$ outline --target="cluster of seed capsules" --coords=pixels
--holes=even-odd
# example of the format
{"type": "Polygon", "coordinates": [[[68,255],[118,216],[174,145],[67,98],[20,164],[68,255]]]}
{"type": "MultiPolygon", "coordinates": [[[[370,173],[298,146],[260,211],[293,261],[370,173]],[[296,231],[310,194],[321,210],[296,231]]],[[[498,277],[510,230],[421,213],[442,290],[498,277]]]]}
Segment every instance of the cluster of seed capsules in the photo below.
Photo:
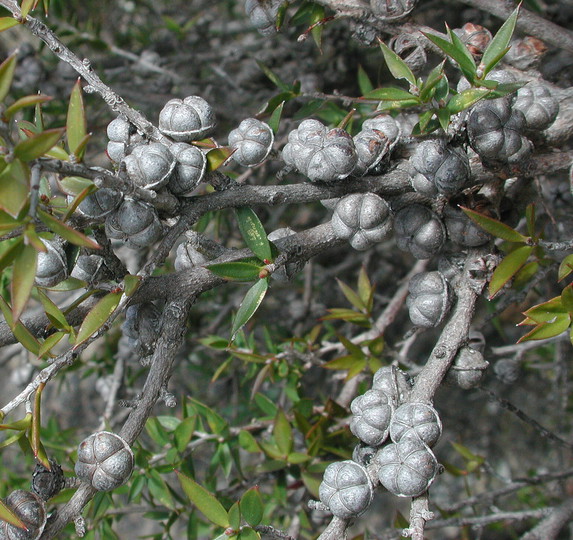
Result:
{"type": "Polygon", "coordinates": [[[319,490],[321,502],[336,516],[343,519],[351,519],[364,513],[372,501],[375,486],[380,485],[398,497],[415,497],[424,494],[440,471],[440,467],[431,449],[437,443],[442,431],[441,421],[435,409],[430,404],[409,401],[411,386],[407,376],[396,367],[390,366],[379,369],[373,379],[372,389],[353,400],[351,406],[352,416],[349,429],[361,441],[354,450],[352,460],[332,463],[326,469],[319,490]]]}

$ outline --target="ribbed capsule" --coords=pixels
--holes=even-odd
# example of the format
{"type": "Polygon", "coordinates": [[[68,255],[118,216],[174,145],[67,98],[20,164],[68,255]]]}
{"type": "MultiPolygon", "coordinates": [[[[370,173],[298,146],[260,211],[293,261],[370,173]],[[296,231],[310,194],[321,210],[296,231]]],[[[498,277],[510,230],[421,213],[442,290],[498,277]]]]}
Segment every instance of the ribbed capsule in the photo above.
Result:
{"type": "Polygon", "coordinates": [[[277,32],[276,26],[278,10],[282,4],[282,0],[267,0],[263,1],[259,0],[246,0],[245,5],[245,11],[251,22],[260,34],[266,36],[271,35],[277,32]]]}
{"type": "Polygon", "coordinates": [[[388,436],[390,423],[395,407],[393,401],[384,393],[378,390],[370,390],[362,395],[355,398],[351,404],[352,417],[350,423],[350,429],[353,434],[363,442],[370,446],[378,446],[384,442],[388,436]]]}
{"type": "Polygon", "coordinates": [[[559,111],[559,103],[545,84],[537,82],[538,83],[529,83],[518,90],[516,99],[513,104],[513,108],[522,112],[525,118],[526,126],[527,130],[543,130],[549,127],[555,120],[559,111]]]}
{"type": "Polygon", "coordinates": [[[417,402],[410,402],[402,405],[396,409],[392,418],[389,428],[390,436],[393,442],[398,443],[404,438],[413,437],[417,437],[425,443],[430,448],[436,444],[440,437],[442,432],[442,425],[437,411],[429,404],[417,402]]]}
{"type": "Polygon", "coordinates": [[[231,158],[242,166],[251,167],[259,164],[264,161],[270,152],[274,141],[274,135],[272,129],[266,123],[254,118],[247,118],[242,121],[236,129],[231,131],[228,138],[229,146],[235,150],[231,158]]]}
{"type": "Polygon", "coordinates": [[[473,348],[468,346],[463,346],[457,353],[453,363],[447,374],[446,380],[458,386],[463,389],[470,389],[475,387],[480,383],[489,364],[484,358],[482,352],[473,348]]]}
{"type": "Polygon", "coordinates": [[[121,203],[123,199],[123,195],[118,191],[108,188],[101,188],[90,194],[79,204],[78,209],[81,214],[93,219],[100,219],[106,216],[115,210],[121,203]]]}
{"type": "Polygon", "coordinates": [[[383,392],[396,406],[400,405],[408,396],[412,387],[406,373],[393,365],[380,368],[373,376],[372,389],[383,392]]]}
{"type": "Polygon", "coordinates": [[[42,239],[42,242],[46,248],[45,252],[38,252],[35,282],[39,287],[51,287],[59,283],[68,277],[68,270],[65,252],[61,246],[57,241],[42,239]]]}
{"type": "Polygon", "coordinates": [[[425,206],[417,204],[414,204],[403,208],[396,213],[394,224],[394,228],[396,243],[399,249],[411,252],[414,257],[418,259],[427,259],[439,252],[444,243],[446,235],[444,225],[435,213],[425,206]]]}
{"type": "Polygon", "coordinates": [[[159,129],[164,134],[179,142],[189,142],[195,140],[199,140],[210,135],[216,124],[215,116],[211,107],[204,99],[199,96],[189,96],[183,99],[174,98],[168,101],[160,112],[159,119],[159,129]]]}
{"type": "Polygon", "coordinates": [[[24,523],[28,530],[22,529],[10,524],[6,521],[0,520],[0,540],[36,540],[42,535],[47,519],[47,514],[44,501],[37,495],[29,491],[21,490],[15,490],[8,495],[4,502],[7,507],[24,523]]]}
{"type": "Polygon", "coordinates": [[[444,319],[450,310],[452,299],[449,287],[445,278],[441,272],[437,271],[425,272],[417,274],[410,280],[408,289],[409,293],[406,302],[409,312],[410,319],[414,325],[424,328],[431,328],[439,325],[444,319]]]}
{"type": "Polygon", "coordinates": [[[329,508],[333,515],[343,519],[348,519],[359,516],[366,510],[372,501],[373,489],[367,473],[363,466],[349,460],[330,464],[325,470],[322,483],[320,484],[319,491],[320,500],[329,508]]]}
{"type": "Polygon", "coordinates": [[[387,21],[393,21],[404,17],[410,13],[414,8],[418,0],[370,0],[370,4],[374,15],[378,18],[387,21]]]}
{"type": "Polygon", "coordinates": [[[99,491],[110,491],[124,484],[129,478],[132,472],[134,463],[134,456],[128,444],[119,436],[113,433],[105,431],[101,431],[88,436],[78,447],[78,457],[75,467],[76,474],[79,479],[90,484],[94,488],[99,491]]]}
{"type": "Polygon", "coordinates": [[[476,247],[485,244],[493,238],[485,231],[471,220],[463,211],[458,208],[449,206],[445,207],[443,217],[449,240],[464,247],[476,247]]]}
{"type": "Polygon", "coordinates": [[[157,191],[167,183],[175,167],[176,163],[174,157],[166,146],[160,143],[148,143],[150,144],[136,146],[130,155],[125,157],[124,161],[128,175],[133,182],[138,186],[143,188],[157,191]]]}
{"type": "Polygon", "coordinates": [[[170,145],[169,149],[175,160],[175,168],[168,182],[167,187],[173,194],[184,197],[191,196],[193,192],[205,175],[207,160],[205,155],[198,147],[181,142],[170,145]]]}
{"type": "Polygon", "coordinates": [[[365,250],[382,241],[388,237],[392,230],[393,218],[390,208],[386,201],[373,193],[352,194],[340,199],[336,205],[331,221],[334,234],[339,238],[348,240],[353,248],[359,250],[365,250]]]}
{"type": "Polygon", "coordinates": [[[128,248],[137,249],[150,246],[161,238],[163,234],[163,228],[156,211],[153,207],[144,202],[126,198],[119,207],[117,211],[107,216],[105,223],[105,230],[108,237],[114,239],[123,241],[128,248]]]}

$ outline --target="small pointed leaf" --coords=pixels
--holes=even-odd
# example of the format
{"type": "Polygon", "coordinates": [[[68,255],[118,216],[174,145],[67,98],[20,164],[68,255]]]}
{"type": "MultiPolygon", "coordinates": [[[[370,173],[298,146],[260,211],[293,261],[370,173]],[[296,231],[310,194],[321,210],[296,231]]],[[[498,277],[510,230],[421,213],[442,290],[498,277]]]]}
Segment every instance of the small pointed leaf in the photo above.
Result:
{"type": "Polygon", "coordinates": [[[458,47],[449,41],[444,39],[441,37],[430,33],[422,32],[422,34],[444,52],[448,56],[457,62],[462,72],[468,81],[472,82],[475,78],[476,70],[475,62],[472,60],[470,61],[463,50],[458,49],[458,47]]]}
{"type": "Polygon", "coordinates": [[[207,152],[206,156],[207,160],[207,168],[210,173],[218,169],[226,163],[235,151],[235,149],[227,147],[218,147],[220,148],[215,148],[207,152]]]}
{"type": "Polygon", "coordinates": [[[247,245],[256,256],[263,261],[272,259],[272,253],[270,244],[263,226],[255,212],[251,209],[247,207],[240,207],[236,209],[236,215],[241,233],[247,245]]]}
{"type": "Polygon", "coordinates": [[[268,278],[259,279],[247,292],[235,316],[232,327],[231,341],[233,342],[239,330],[249,321],[260,305],[268,289],[268,278]]]}
{"type": "Polygon", "coordinates": [[[507,50],[510,41],[513,34],[519,13],[520,6],[518,6],[511,14],[504,23],[493,38],[484,52],[481,62],[485,66],[484,75],[488,73],[497,63],[505,53],[501,54],[504,50],[507,50]]]}
{"type": "Polygon", "coordinates": [[[115,310],[120,301],[122,296],[122,292],[113,292],[115,293],[110,293],[103,297],[86,316],[78,332],[74,348],[78,347],[82,343],[88,339],[102,327],[115,310]]]}
{"type": "Polygon", "coordinates": [[[262,266],[251,263],[241,262],[231,262],[229,263],[217,263],[206,266],[207,269],[218,276],[231,281],[253,281],[258,279],[262,266]]]}
{"type": "Polygon", "coordinates": [[[496,237],[512,242],[521,242],[519,243],[527,242],[528,238],[509,226],[493,218],[484,215],[464,207],[460,207],[468,217],[486,231],[496,237]]]}
{"type": "Polygon", "coordinates": [[[240,501],[240,506],[241,512],[245,520],[251,527],[255,527],[259,525],[263,517],[264,507],[258,486],[254,486],[244,493],[240,501]]]}
{"type": "Polygon", "coordinates": [[[569,313],[566,313],[555,316],[551,322],[547,322],[541,323],[533,328],[533,329],[519,339],[517,343],[520,343],[526,341],[546,339],[560,335],[563,332],[571,325],[571,317],[569,313]]]}
{"type": "Polygon", "coordinates": [[[492,276],[489,286],[489,295],[492,299],[503,287],[522,267],[526,262],[533,250],[533,246],[521,246],[516,249],[506,256],[496,268],[492,276]]]}
{"type": "Polygon", "coordinates": [[[14,153],[17,158],[25,162],[33,160],[42,156],[56,145],[66,130],[62,128],[48,129],[38,135],[34,135],[29,138],[18,143],[14,149],[14,153]]]}
{"type": "Polygon", "coordinates": [[[38,216],[44,223],[47,226],[58,235],[75,245],[92,249],[100,249],[100,245],[80,232],[60,221],[52,215],[38,208],[38,216]]]}
{"type": "Polygon", "coordinates": [[[14,320],[18,320],[21,314],[25,308],[29,299],[34,282],[37,262],[37,251],[32,245],[24,245],[22,249],[15,259],[14,264],[12,281],[11,285],[12,313],[14,320]]]}
{"type": "Polygon", "coordinates": [[[486,98],[490,92],[490,90],[483,88],[470,88],[452,97],[448,103],[447,107],[450,114],[456,114],[470,107],[482,99],[486,98]]]}
{"type": "MultiPolygon", "coordinates": [[[[21,519],[13,513],[13,511],[0,500],[0,520],[7,522],[16,527],[25,531],[29,530],[21,519]]],[[[25,537],[25,535],[22,536],[25,537]]]]}
{"type": "Polygon", "coordinates": [[[67,115],[66,130],[68,145],[68,149],[70,153],[75,155],[80,161],[83,156],[83,151],[78,150],[82,142],[85,150],[85,144],[84,140],[87,135],[87,124],[82,92],[81,80],[78,78],[71,92],[67,115]]]}
{"type": "Polygon", "coordinates": [[[17,20],[12,17],[1,17],[0,20],[0,32],[1,32],[8,29],[20,24],[17,20]]]}
{"type": "Polygon", "coordinates": [[[286,457],[292,450],[293,446],[293,438],[292,429],[288,420],[283,410],[279,407],[274,422],[273,435],[278,448],[282,455],[282,457],[286,457]]]}
{"type": "Polygon", "coordinates": [[[366,99],[386,101],[418,100],[418,98],[409,92],[401,88],[389,87],[388,87],[374,89],[363,96],[366,99]]]}
{"type": "Polygon", "coordinates": [[[16,53],[13,53],[4,60],[0,66],[0,102],[3,102],[8,94],[12,83],[14,72],[16,65],[16,53]]]}
{"type": "Polygon", "coordinates": [[[0,308],[8,325],[9,325],[17,340],[28,350],[37,356],[40,349],[40,343],[22,323],[18,321],[14,321],[10,307],[0,295],[0,308]]]}
{"type": "Polygon", "coordinates": [[[22,97],[8,107],[5,112],[5,115],[8,119],[12,117],[15,113],[23,108],[46,102],[52,100],[53,98],[49,96],[40,94],[22,97]]]}
{"type": "Polygon", "coordinates": [[[275,135],[277,134],[284,105],[285,101],[282,101],[274,110],[272,113],[268,123],[269,126],[272,130],[275,135]]]}
{"type": "Polygon", "coordinates": [[[387,65],[392,75],[397,79],[406,79],[411,85],[416,86],[417,82],[415,75],[405,61],[389,48],[380,40],[379,43],[387,65]]]}
{"type": "Polygon", "coordinates": [[[28,200],[30,171],[26,164],[18,159],[16,159],[1,171],[0,176],[0,209],[5,211],[14,218],[17,218],[20,212],[28,200]]]}

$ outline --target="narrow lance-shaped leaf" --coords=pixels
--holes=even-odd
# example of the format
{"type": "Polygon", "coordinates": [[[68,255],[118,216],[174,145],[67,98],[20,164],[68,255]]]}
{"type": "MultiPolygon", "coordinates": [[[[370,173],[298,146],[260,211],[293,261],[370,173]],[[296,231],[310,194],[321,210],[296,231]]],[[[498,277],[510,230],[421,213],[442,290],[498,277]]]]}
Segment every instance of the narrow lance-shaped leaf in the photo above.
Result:
{"type": "Polygon", "coordinates": [[[41,383],[35,393],[33,419],[31,427],[30,440],[31,446],[35,457],[43,466],[49,470],[51,470],[51,466],[46,452],[41,442],[40,434],[41,428],[41,395],[46,383],[41,383]]]}
{"type": "Polygon", "coordinates": [[[282,101],[274,110],[272,113],[268,123],[269,126],[272,130],[275,135],[277,134],[284,105],[285,101],[282,101]]]}
{"type": "Polygon", "coordinates": [[[38,290],[37,293],[46,314],[48,318],[55,328],[70,331],[71,328],[65,317],[65,316],[55,303],[41,290],[38,290]]]}
{"type": "Polygon", "coordinates": [[[259,279],[247,292],[235,316],[232,327],[231,341],[234,340],[238,332],[251,318],[258,308],[264,298],[268,288],[268,278],[259,279]]]}
{"type": "Polygon", "coordinates": [[[363,96],[369,92],[373,90],[373,86],[368,75],[364,69],[360,64],[358,67],[358,73],[357,77],[359,88],[363,96]]]}
{"type": "Polygon", "coordinates": [[[13,511],[0,500],[0,520],[5,521],[18,528],[27,531],[29,530],[21,519],[13,513],[13,511]]]}
{"type": "Polygon", "coordinates": [[[122,292],[114,292],[108,294],[102,298],[86,316],[78,332],[74,348],[76,348],[82,343],[88,339],[104,325],[116,308],[119,303],[122,296],[122,292]]]}
{"type": "Polygon", "coordinates": [[[15,156],[25,162],[33,160],[42,156],[56,145],[66,129],[60,128],[46,130],[38,135],[34,135],[29,138],[18,143],[15,148],[14,151],[15,156]]]}
{"type": "Polygon", "coordinates": [[[8,164],[0,174],[0,209],[4,210],[12,217],[17,218],[20,212],[27,202],[29,194],[29,185],[30,171],[26,164],[16,158],[13,162],[8,164]]]}
{"type": "Polygon", "coordinates": [[[0,65],[0,102],[4,101],[9,92],[12,83],[14,72],[16,65],[16,53],[14,53],[7,57],[0,65]]]}
{"type": "Polygon", "coordinates": [[[37,251],[32,245],[24,245],[22,249],[15,259],[11,288],[12,304],[12,312],[14,320],[18,320],[26,305],[29,299],[34,282],[37,262],[37,251]]]}
{"type": "Polygon", "coordinates": [[[28,13],[35,8],[38,2],[38,0],[22,0],[21,5],[21,15],[24,20],[27,17],[28,13]]]}
{"type": "Polygon", "coordinates": [[[22,97],[8,107],[5,112],[5,116],[10,119],[15,113],[23,108],[35,105],[49,101],[53,99],[52,97],[46,95],[40,94],[22,97]]]}
{"type": "Polygon", "coordinates": [[[9,29],[21,23],[12,17],[1,17],[0,20],[0,32],[9,29]]]}
{"type": "Polygon", "coordinates": [[[100,249],[99,244],[89,238],[82,233],[76,230],[55,218],[55,217],[40,209],[37,210],[38,216],[51,230],[71,243],[78,246],[93,249],[100,249]]]}
{"type": "Polygon", "coordinates": [[[509,226],[499,221],[464,207],[460,207],[468,217],[486,231],[496,237],[512,242],[527,242],[528,238],[509,226]]]}
{"type": "Polygon", "coordinates": [[[27,349],[34,354],[38,355],[40,348],[40,343],[22,323],[18,321],[14,321],[10,307],[0,295],[0,308],[8,325],[9,325],[17,340],[27,349]]]}
{"type": "Polygon", "coordinates": [[[236,209],[236,215],[241,233],[247,245],[255,255],[263,261],[272,259],[272,253],[270,244],[263,226],[255,212],[251,209],[247,207],[241,207],[236,209]]]}
{"type": "Polygon", "coordinates": [[[456,33],[452,31],[446,23],[447,33],[449,38],[456,50],[464,56],[465,56],[464,66],[470,71],[474,74],[476,71],[476,66],[475,61],[473,56],[470,52],[467,47],[461,40],[456,33]]]}
{"type": "Polygon", "coordinates": [[[207,519],[218,526],[225,528],[229,527],[229,521],[227,513],[225,509],[212,493],[211,493],[192,479],[178,471],[175,471],[178,477],[184,491],[190,500],[207,519]]]}
{"type": "Polygon", "coordinates": [[[447,107],[450,114],[456,114],[470,107],[480,100],[485,98],[490,92],[490,90],[483,88],[470,88],[452,97],[448,103],[447,107]]]}
{"type": "Polygon", "coordinates": [[[241,498],[240,505],[241,512],[246,522],[253,527],[259,525],[263,517],[264,506],[262,500],[258,486],[254,486],[247,491],[245,493],[241,498]]]}
{"type": "Polygon", "coordinates": [[[449,41],[437,35],[424,32],[422,34],[443,51],[448,56],[457,62],[464,75],[470,82],[474,80],[476,72],[476,67],[474,61],[470,61],[463,50],[458,49],[458,47],[449,41]]]}
{"type": "Polygon", "coordinates": [[[501,289],[521,268],[525,263],[533,250],[533,246],[521,246],[516,249],[505,257],[497,267],[492,276],[489,286],[489,295],[492,299],[501,289]]]}
{"type": "Polygon", "coordinates": [[[380,40],[379,43],[387,65],[392,75],[397,79],[404,79],[414,86],[417,85],[416,77],[408,65],[393,51],[380,40]]]}
{"type": "Polygon", "coordinates": [[[86,117],[82,93],[82,88],[80,79],[78,78],[71,92],[67,115],[66,130],[69,152],[74,154],[80,161],[84,154],[78,150],[84,140],[87,134],[87,126],[86,117]]]}
{"type": "Polygon", "coordinates": [[[285,458],[292,450],[293,446],[293,438],[292,429],[288,420],[283,410],[279,407],[274,422],[273,435],[278,448],[285,458]]]}
{"type": "Polygon", "coordinates": [[[231,281],[251,281],[258,279],[262,266],[251,263],[243,262],[237,261],[239,262],[219,263],[208,265],[206,268],[218,276],[231,281]]]}
{"type": "Polygon", "coordinates": [[[228,147],[218,147],[220,148],[215,148],[207,152],[206,156],[207,160],[207,168],[209,172],[213,172],[225,164],[235,151],[236,150],[228,147]]]}
{"type": "Polygon", "coordinates": [[[374,89],[363,96],[365,99],[369,99],[387,101],[417,100],[418,98],[409,92],[401,88],[389,87],[388,87],[374,89]]]}
{"type": "Polygon", "coordinates": [[[519,12],[520,6],[518,6],[511,14],[493,38],[484,52],[481,63],[484,67],[484,77],[495,66],[507,51],[509,43],[514,31],[519,12]]]}
{"type": "Polygon", "coordinates": [[[547,339],[558,335],[567,330],[571,323],[571,317],[569,313],[563,313],[565,314],[556,315],[552,321],[541,323],[533,328],[533,329],[519,339],[517,343],[520,343],[526,341],[547,339]]]}

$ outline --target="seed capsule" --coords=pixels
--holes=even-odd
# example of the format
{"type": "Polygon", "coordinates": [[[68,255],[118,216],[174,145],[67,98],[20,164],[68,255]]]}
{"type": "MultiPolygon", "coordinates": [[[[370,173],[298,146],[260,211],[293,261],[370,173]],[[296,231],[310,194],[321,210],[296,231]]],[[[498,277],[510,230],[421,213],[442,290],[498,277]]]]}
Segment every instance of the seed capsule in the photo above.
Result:
{"type": "Polygon", "coordinates": [[[99,491],[110,491],[126,483],[130,476],[134,465],[134,455],[128,444],[119,436],[111,432],[101,431],[91,435],[78,445],[78,459],[75,466],[76,475],[83,481],[88,483],[99,491]]]}
{"type": "Polygon", "coordinates": [[[207,162],[205,154],[198,148],[192,145],[181,142],[171,145],[169,149],[175,160],[175,168],[173,173],[169,179],[168,188],[173,194],[184,197],[191,196],[196,187],[199,185],[205,174],[207,162]]]}
{"type": "Polygon", "coordinates": [[[351,246],[358,250],[365,250],[387,238],[391,231],[393,220],[389,205],[376,194],[368,193],[364,194],[351,194],[339,200],[332,217],[332,228],[337,237],[349,240],[351,246]]]}
{"type": "Polygon", "coordinates": [[[397,406],[406,399],[409,394],[411,389],[411,385],[405,373],[395,366],[386,366],[381,368],[374,374],[372,386],[372,390],[377,390],[382,392],[393,402],[394,406],[397,406]]]}
{"type": "Polygon", "coordinates": [[[476,247],[484,244],[491,240],[491,236],[480,227],[473,222],[466,214],[459,209],[448,206],[444,210],[444,222],[449,239],[455,243],[465,247],[476,247]]]}
{"type": "Polygon", "coordinates": [[[374,15],[378,18],[387,21],[393,21],[404,17],[410,13],[414,8],[418,0],[370,0],[370,4],[374,15]]]}
{"type": "Polygon", "coordinates": [[[390,423],[394,409],[394,403],[387,395],[378,390],[370,390],[354,399],[351,404],[351,409],[353,416],[350,423],[350,429],[352,433],[364,443],[371,446],[378,446],[384,442],[388,436],[390,423]]]}
{"type": "Polygon", "coordinates": [[[232,156],[233,160],[239,164],[246,167],[251,167],[259,164],[265,160],[271,150],[274,140],[274,135],[272,130],[266,123],[254,118],[247,118],[241,122],[238,128],[230,132],[228,140],[229,144],[235,151],[232,156]]]}
{"type": "Polygon", "coordinates": [[[80,255],[76,261],[74,268],[72,269],[71,276],[91,284],[97,282],[103,276],[105,269],[104,259],[100,256],[91,254],[93,255],[80,255]]]}
{"type": "Polygon", "coordinates": [[[214,112],[208,103],[202,98],[198,96],[188,96],[182,100],[177,98],[172,99],[168,101],[161,111],[159,117],[159,128],[161,132],[177,141],[184,142],[189,142],[195,140],[199,140],[208,136],[214,128],[216,123],[214,112]]]}
{"type": "Polygon", "coordinates": [[[360,515],[366,510],[372,501],[373,489],[366,470],[359,464],[349,460],[330,464],[325,470],[323,480],[319,488],[320,500],[329,508],[333,515],[343,519],[349,519],[360,515]]]}
{"type": "Polygon", "coordinates": [[[543,130],[549,127],[555,120],[559,111],[559,103],[552,95],[548,87],[542,83],[529,83],[518,90],[516,99],[513,104],[513,108],[520,111],[524,114],[527,130],[543,130]]]}
{"type": "Polygon", "coordinates": [[[163,234],[163,227],[154,208],[146,203],[128,198],[126,198],[116,212],[115,212],[106,217],[105,230],[108,237],[114,239],[123,241],[128,248],[137,249],[149,246],[159,240],[163,234]]]}
{"type": "Polygon", "coordinates": [[[135,184],[143,188],[157,191],[167,183],[175,167],[176,163],[172,155],[167,147],[160,143],[152,143],[145,145],[140,145],[135,148],[132,153],[124,158],[124,161],[128,175],[135,184]]]}
{"type": "Polygon", "coordinates": [[[265,36],[271,35],[277,32],[276,26],[278,10],[282,4],[282,0],[269,0],[265,1],[255,0],[246,0],[245,5],[246,13],[254,27],[256,28],[259,33],[265,36]]]}
{"type": "Polygon", "coordinates": [[[437,411],[431,406],[425,403],[411,402],[402,405],[396,409],[392,418],[389,431],[392,441],[396,443],[400,442],[404,438],[417,437],[421,440],[429,447],[434,446],[441,435],[442,429],[442,425],[437,411]]]}
{"type": "Polygon", "coordinates": [[[388,153],[390,148],[390,142],[386,136],[380,131],[372,129],[364,129],[353,138],[357,156],[357,163],[353,173],[354,176],[362,176],[375,168],[388,153]]]}
{"type": "Polygon", "coordinates": [[[415,258],[420,259],[426,259],[431,257],[440,250],[445,240],[445,228],[443,224],[436,214],[426,207],[418,204],[413,204],[402,209],[397,213],[394,222],[395,237],[398,248],[404,251],[410,251],[415,258]]]}
{"type": "Polygon", "coordinates": [[[51,287],[59,283],[68,277],[68,271],[65,252],[58,242],[44,239],[42,241],[48,251],[42,252],[38,252],[35,282],[39,287],[51,287]]]}
{"type": "Polygon", "coordinates": [[[96,219],[100,219],[106,216],[112,212],[121,204],[123,197],[121,193],[109,188],[101,188],[86,197],[80,204],[78,207],[80,213],[90,218],[96,219]]]}
{"type": "Polygon", "coordinates": [[[411,320],[414,325],[424,328],[430,328],[439,325],[443,320],[449,311],[452,302],[449,287],[445,278],[439,271],[427,272],[416,274],[410,281],[408,289],[409,293],[406,302],[409,309],[409,315],[411,320]]]}
{"type": "Polygon", "coordinates": [[[28,530],[25,530],[10,524],[6,521],[0,520],[0,540],[36,540],[42,535],[47,519],[47,514],[44,501],[37,495],[29,491],[21,490],[15,490],[8,495],[4,502],[24,524],[28,530]]]}
{"type": "Polygon", "coordinates": [[[457,385],[463,389],[470,389],[476,387],[480,382],[489,364],[484,358],[482,353],[468,346],[460,348],[457,354],[452,365],[447,374],[447,380],[457,385]]]}

